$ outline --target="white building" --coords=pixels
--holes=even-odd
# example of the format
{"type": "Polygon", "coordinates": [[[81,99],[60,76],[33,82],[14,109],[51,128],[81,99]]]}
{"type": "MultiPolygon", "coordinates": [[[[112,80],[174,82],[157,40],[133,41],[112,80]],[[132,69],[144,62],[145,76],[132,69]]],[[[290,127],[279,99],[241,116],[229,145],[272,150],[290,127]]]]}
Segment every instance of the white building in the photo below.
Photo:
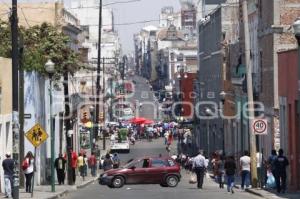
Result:
{"type": "Polygon", "coordinates": [[[170,6],[168,7],[163,7],[161,10],[161,12],[159,18],[159,27],[162,28],[166,28],[170,26],[170,25],[174,25],[177,29],[181,29],[181,12],[174,12],[174,8],[170,6]]]}

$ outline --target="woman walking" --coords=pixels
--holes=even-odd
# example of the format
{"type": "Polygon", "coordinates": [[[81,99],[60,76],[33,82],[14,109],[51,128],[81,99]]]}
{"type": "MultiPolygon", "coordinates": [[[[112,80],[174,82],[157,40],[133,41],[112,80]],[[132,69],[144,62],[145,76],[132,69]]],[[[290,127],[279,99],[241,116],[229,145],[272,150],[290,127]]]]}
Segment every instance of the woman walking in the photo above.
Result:
{"type": "Polygon", "coordinates": [[[232,193],[233,195],[234,191],[233,189],[234,185],[234,178],[236,170],[236,164],[234,158],[234,156],[229,156],[225,162],[225,163],[224,167],[227,178],[227,191],[232,193]]]}
{"type": "Polygon", "coordinates": [[[113,168],[113,162],[111,158],[110,154],[106,154],[105,159],[103,163],[103,170],[105,171],[109,170],[113,168]]]}
{"type": "Polygon", "coordinates": [[[32,191],[32,178],[34,174],[34,157],[31,151],[29,151],[25,157],[22,164],[22,168],[24,172],[26,181],[25,186],[26,193],[31,193],[32,191]]]}

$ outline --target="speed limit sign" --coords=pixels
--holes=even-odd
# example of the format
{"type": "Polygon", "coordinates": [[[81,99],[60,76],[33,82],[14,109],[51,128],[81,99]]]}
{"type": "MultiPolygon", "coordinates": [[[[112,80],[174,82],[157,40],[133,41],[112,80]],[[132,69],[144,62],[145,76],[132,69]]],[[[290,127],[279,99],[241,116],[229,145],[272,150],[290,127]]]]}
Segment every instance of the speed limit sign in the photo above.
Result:
{"type": "Polygon", "coordinates": [[[259,135],[266,135],[268,131],[268,124],[266,119],[254,119],[252,123],[252,127],[254,134],[259,135]]]}

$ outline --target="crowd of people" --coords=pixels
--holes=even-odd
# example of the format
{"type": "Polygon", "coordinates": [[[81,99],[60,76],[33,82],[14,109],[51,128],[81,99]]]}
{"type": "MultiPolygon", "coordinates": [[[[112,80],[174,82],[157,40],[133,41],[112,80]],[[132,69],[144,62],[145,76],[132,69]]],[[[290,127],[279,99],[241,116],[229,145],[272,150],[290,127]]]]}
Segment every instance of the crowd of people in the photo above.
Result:
{"type": "MultiPolygon", "coordinates": [[[[197,187],[202,190],[203,184],[203,179],[206,173],[208,176],[208,169],[211,168],[212,175],[211,177],[219,184],[219,188],[223,189],[225,183],[227,186],[227,192],[234,193],[235,178],[238,176],[240,177],[241,189],[244,190],[250,188],[251,184],[250,175],[251,177],[251,160],[250,155],[248,151],[244,151],[244,153],[238,160],[234,155],[225,156],[221,153],[216,152],[212,154],[211,158],[205,157],[203,151],[200,151],[198,155],[194,157],[190,157],[182,153],[176,156],[172,156],[189,174],[191,172],[190,183],[197,183],[197,187]]],[[[279,149],[278,154],[276,150],[272,150],[272,154],[265,160],[257,160],[264,162],[264,175],[260,176],[262,179],[265,188],[272,188],[276,189],[278,193],[285,193],[287,188],[286,185],[286,168],[289,164],[287,157],[285,157],[282,149],[279,149]]]]}

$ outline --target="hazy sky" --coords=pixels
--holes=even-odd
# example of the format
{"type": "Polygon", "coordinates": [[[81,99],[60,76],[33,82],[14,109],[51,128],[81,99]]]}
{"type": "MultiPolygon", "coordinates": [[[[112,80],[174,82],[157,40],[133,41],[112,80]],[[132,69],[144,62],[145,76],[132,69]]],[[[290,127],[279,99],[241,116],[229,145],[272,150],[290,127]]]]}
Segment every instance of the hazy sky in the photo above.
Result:
{"type": "MultiPolygon", "coordinates": [[[[114,11],[115,23],[117,24],[130,22],[134,22],[138,21],[159,19],[159,14],[162,7],[167,6],[172,6],[175,8],[175,12],[180,6],[179,0],[141,0],[140,2],[136,2],[125,4],[117,4],[112,6],[114,11]]],[[[158,22],[152,22],[150,23],[138,24],[132,25],[120,26],[116,26],[116,28],[119,33],[121,39],[122,47],[125,53],[133,51],[133,34],[138,32],[143,27],[147,25],[151,25],[152,24],[157,26],[158,22]]],[[[129,1],[127,0],[103,0],[103,4],[119,1],[129,1]]],[[[20,0],[17,2],[42,2],[39,0],[20,0]]],[[[66,0],[63,2],[68,6],[72,0],[66,0]]],[[[0,1],[1,3],[3,0],[0,1]]],[[[90,0],[93,1],[95,0],[90,0]]],[[[7,1],[10,2],[12,1],[7,1]]]]}

